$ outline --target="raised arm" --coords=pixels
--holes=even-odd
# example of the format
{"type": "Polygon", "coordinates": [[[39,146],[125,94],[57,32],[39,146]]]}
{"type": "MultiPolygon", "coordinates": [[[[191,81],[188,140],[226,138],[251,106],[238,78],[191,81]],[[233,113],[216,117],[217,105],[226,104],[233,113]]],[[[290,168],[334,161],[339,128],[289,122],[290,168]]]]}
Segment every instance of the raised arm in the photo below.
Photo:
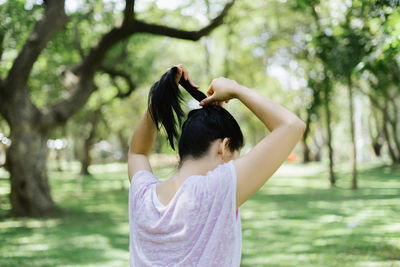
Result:
{"type": "Polygon", "coordinates": [[[233,98],[237,98],[258,117],[271,132],[262,140],[248,153],[242,157],[234,161],[237,174],[237,208],[241,205],[262,187],[265,183],[275,172],[286,159],[297,143],[300,139],[305,129],[305,123],[294,114],[282,106],[259,94],[245,87],[238,84],[232,80],[224,78],[214,79],[208,91],[209,97],[200,104],[205,104],[217,101],[224,101],[233,98]]]}
{"type": "Polygon", "coordinates": [[[129,150],[128,157],[128,169],[129,181],[135,173],[140,170],[146,170],[151,171],[151,167],[148,160],[148,155],[152,147],[157,131],[156,127],[152,119],[148,110],[143,114],[133,134],[129,150]]]}
{"type": "MultiPolygon", "coordinates": [[[[151,171],[151,167],[148,158],[151,149],[157,132],[157,128],[150,113],[148,108],[145,113],[144,113],[134,131],[129,150],[128,155],[128,170],[129,180],[131,180],[133,175],[140,170],[146,170],[151,171]]],[[[178,70],[175,79],[176,83],[178,83],[183,75],[183,80],[186,80],[197,89],[198,87],[191,79],[188,72],[182,64],[176,66],[178,70]]]]}

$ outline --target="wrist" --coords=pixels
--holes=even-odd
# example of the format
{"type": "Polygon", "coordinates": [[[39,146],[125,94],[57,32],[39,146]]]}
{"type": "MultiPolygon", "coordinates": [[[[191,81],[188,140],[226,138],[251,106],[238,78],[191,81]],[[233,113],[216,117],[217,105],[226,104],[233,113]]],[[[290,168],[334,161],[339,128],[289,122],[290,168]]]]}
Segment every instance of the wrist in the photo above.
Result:
{"type": "Polygon", "coordinates": [[[246,87],[241,85],[239,85],[233,89],[233,98],[239,99],[240,100],[245,92],[246,90],[250,90],[246,87]]]}

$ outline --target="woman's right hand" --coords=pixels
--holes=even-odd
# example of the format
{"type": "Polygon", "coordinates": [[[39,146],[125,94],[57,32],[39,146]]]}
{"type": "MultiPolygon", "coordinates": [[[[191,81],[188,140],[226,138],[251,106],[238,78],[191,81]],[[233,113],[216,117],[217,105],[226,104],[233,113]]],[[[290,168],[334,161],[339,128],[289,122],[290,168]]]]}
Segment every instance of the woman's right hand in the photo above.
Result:
{"type": "Polygon", "coordinates": [[[207,93],[208,97],[204,99],[200,102],[200,105],[203,106],[209,104],[213,104],[218,103],[216,104],[221,105],[224,100],[226,103],[231,99],[236,97],[237,93],[241,86],[235,81],[224,77],[218,77],[220,78],[215,78],[211,83],[206,93],[207,93]]]}
{"type": "Polygon", "coordinates": [[[177,67],[177,74],[175,78],[176,83],[179,84],[179,79],[180,81],[182,74],[184,78],[184,79],[189,81],[190,84],[194,87],[198,89],[199,87],[198,85],[194,83],[189,75],[189,73],[186,69],[183,64],[179,64],[179,65],[174,66],[177,67]]]}

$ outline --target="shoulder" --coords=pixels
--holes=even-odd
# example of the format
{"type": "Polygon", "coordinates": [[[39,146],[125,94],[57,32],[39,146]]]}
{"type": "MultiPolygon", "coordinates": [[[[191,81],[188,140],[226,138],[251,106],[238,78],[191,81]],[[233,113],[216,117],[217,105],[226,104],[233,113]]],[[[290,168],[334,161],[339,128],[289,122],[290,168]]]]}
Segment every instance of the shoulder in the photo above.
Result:
{"type": "Polygon", "coordinates": [[[235,167],[233,161],[233,160],[230,161],[219,165],[213,170],[210,171],[205,175],[210,177],[221,176],[231,178],[236,175],[235,167]],[[230,176],[232,177],[229,177],[230,176]]]}
{"type": "Polygon", "coordinates": [[[211,190],[215,190],[217,188],[222,187],[227,189],[227,188],[232,186],[236,187],[236,174],[235,167],[233,163],[233,161],[229,161],[229,162],[221,164],[216,168],[213,170],[209,171],[206,175],[207,183],[211,190]]]}
{"type": "Polygon", "coordinates": [[[151,184],[159,181],[151,171],[147,170],[140,170],[136,172],[135,172],[131,179],[131,187],[136,187],[140,185],[149,184],[151,184]]]}
{"type": "Polygon", "coordinates": [[[157,183],[160,182],[154,175],[153,173],[147,170],[140,170],[135,173],[132,177],[131,182],[129,189],[129,194],[131,199],[135,200],[143,198],[144,194],[150,189],[152,185],[157,183]]]}

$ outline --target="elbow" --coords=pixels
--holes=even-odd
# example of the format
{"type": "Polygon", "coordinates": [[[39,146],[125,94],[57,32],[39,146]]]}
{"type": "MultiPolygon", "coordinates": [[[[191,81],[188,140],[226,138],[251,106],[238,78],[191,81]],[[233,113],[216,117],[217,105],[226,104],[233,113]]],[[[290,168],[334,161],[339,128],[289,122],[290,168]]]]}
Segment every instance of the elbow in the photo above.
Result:
{"type": "Polygon", "coordinates": [[[146,151],[139,150],[141,149],[130,148],[128,154],[128,156],[140,154],[145,155],[146,155],[148,154],[144,152],[146,151]]]}
{"type": "Polygon", "coordinates": [[[130,145],[132,146],[129,147],[128,154],[136,154],[136,150],[134,146],[130,145]]]}
{"type": "Polygon", "coordinates": [[[143,147],[139,146],[131,145],[128,151],[128,156],[137,155],[141,155],[148,156],[151,149],[143,147]]]}
{"type": "Polygon", "coordinates": [[[300,134],[298,135],[301,136],[304,134],[304,133],[306,129],[306,123],[302,120],[297,117],[297,118],[291,121],[288,126],[294,131],[295,131],[300,134]]]}
{"type": "Polygon", "coordinates": [[[302,120],[300,119],[298,119],[298,124],[299,124],[298,126],[301,132],[302,135],[305,131],[307,127],[306,123],[302,120]]]}

